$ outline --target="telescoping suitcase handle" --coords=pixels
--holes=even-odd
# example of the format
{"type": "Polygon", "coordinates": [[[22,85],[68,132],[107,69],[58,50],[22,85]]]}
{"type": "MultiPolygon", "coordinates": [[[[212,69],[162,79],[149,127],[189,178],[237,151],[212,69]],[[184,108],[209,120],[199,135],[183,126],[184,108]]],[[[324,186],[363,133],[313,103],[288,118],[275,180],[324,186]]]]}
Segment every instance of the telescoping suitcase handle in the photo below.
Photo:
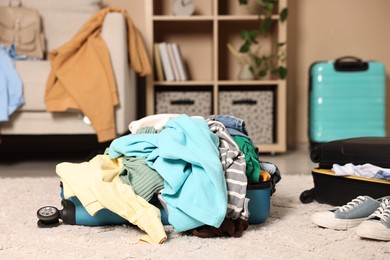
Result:
{"type": "Polygon", "coordinates": [[[352,56],[345,56],[338,58],[334,63],[334,67],[336,71],[351,72],[361,71],[365,71],[368,70],[368,62],[363,61],[359,58],[352,56]]]}

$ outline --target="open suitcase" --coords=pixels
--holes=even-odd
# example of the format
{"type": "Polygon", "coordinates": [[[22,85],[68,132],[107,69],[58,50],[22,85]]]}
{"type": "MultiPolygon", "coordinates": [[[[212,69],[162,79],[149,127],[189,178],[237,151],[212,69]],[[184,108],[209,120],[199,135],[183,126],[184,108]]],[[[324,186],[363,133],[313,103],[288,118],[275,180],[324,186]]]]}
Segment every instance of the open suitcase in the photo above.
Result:
{"type": "MultiPolygon", "coordinates": [[[[103,209],[99,211],[93,216],[89,214],[78,199],[77,197],[72,197],[68,199],[64,199],[62,185],[61,186],[61,204],[64,208],[60,210],[53,206],[44,206],[37,211],[38,221],[38,227],[44,228],[60,226],[60,218],[64,224],[76,225],[93,226],[118,225],[131,225],[127,220],[107,209],[103,209]]],[[[250,214],[248,221],[249,224],[259,224],[264,222],[268,218],[270,211],[270,198],[272,191],[272,184],[271,180],[248,185],[247,192],[247,196],[250,200],[248,206],[250,214]]],[[[149,202],[159,208],[161,213],[161,221],[163,225],[169,225],[168,216],[164,208],[156,197],[149,202]]]]}
{"type": "Polygon", "coordinates": [[[385,106],[386,72],[383,64],[375,61],[364,61],[354,57],[346,56],[333,61],[322,61],[313,63],[309,70],[309,138],[312,148],[318,144],[335,140],[358,137],[369,136],[373,136],[382,137],[386,136],[385,115],[385,106]]]}
{"type": "MultiPolygon", "coordinates": [[[[66,199],[64,199],[62,183],[60,185],[61,188],[60,193],[62,209],[60,210],[52,206],[45,206],[39,209],[37,213],[39,219],[38,226],[42,228],[58,226],[60,224],[59,219],[61,219],[64,224],[91,226],[97,226],[130,224],[127,220],[107,209],[103,209],[99,211],[93,216],[90,215],[77,197],[73,197],[66,199]]],[[[157,198],[153,197],[150,203],[160,209],[161,215],[161,222],[165,225],[169,224],[167,215],[165,210],[157,198]]]]}
{"type": "Polygon", "coordinates": [[[309,203],[315,200],[321,203],[325,203],[333,205],[343,205],[360,195],[367,195],[376,198],[390,195],[390,180],[371,178],[356,176],[336,176],[334,172],[330,170],[333,164],[345,165],[347,163],[352,163],[356,165],[361,165],[368,163],[385,168],[390,168],[390,137],[362,137],[360,138],[353,138],[331,141],[317,146],[311,152],[310,156],[313,162],[319,163],[319,167],[312,170],[312,174],[314,182],[314,188],[301,193],[300,199],[302,203],[309,203]]]}

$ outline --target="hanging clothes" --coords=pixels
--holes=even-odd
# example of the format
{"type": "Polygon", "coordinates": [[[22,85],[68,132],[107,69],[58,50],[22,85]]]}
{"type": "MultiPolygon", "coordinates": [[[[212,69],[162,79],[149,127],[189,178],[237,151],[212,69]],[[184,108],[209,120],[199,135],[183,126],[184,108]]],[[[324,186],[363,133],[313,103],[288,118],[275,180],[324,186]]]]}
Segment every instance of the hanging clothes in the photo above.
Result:
{"type": "Polygon", "coordinates": [[[5,122],[9,121],[9,117],[21,106],[24,104],[23,85],[21,80],[16,70],[13,59],[9,55],[9,51],[0,44],[0,122],[5,122]]]}
{"type": "Polygon", "coordinates": [[[88,117],[97,133],[98,141],[103,142],[116,138],[114,107],[119,103],[117,94],[116,83],[108,50],[104,40],[101,35],[101,30],[105,16],[110,12],[121,12],[125,17],[127,22],[128,36],[128,52],[131,68],[142,76],[148,75],[151,71],[149,59],[139,31],[135,27],[127,13],[124,9],[113,7],[107,7],[99,12],[88,21],[70,41],[57,49],[52,50],[49,54],[49,59],[51,63],[51,71],[47,82],[45,100],[48,112],[63,112],[69,109],[73,109],[80,110],[84,115],[88,117]]]}

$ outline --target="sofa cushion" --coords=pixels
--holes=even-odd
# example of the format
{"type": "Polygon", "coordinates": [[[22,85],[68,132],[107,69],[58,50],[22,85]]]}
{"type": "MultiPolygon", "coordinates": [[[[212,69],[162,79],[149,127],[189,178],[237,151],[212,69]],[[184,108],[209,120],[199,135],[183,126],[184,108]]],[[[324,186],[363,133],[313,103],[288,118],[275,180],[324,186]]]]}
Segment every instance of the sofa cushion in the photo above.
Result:
{"type": "Polygon", "coordinates": [[[1,123],[1,134],[5,135],[10,134],[28,135],[33,134],[39,135],[52,134],[94,134],[95,132],[94,128],[84,122],[82,114],[79,112],[62,112],[58,113],[36,112],[31,111],[19,112],[19,111],[12,114],[10,122],[1,123]]]}
{"type": "MultiPolygon", "coordinates": [[[[38,10],[42,18],[44,31],[46,42],[46,47],[47,53],[51,50],[59,47],[71,39],[84,24],[94,14],[102,8],[102,0],[29,0],[27,1],[22,1],[23,6],[38,10]]],[[[0,0],[0,5],[8,5],[9,0],[0,0]]]]}
{"type": "Polygon", "coordinates": [[[25,104],[19,110],[26,111],[46,111],[46,106],[44,100],[45,93],[46,87],[46,82],[51,69],[49,61],[16,61],[15,63],[16,69],[23,83],[23,88],[25,100],[25,104]]]}
{"type": "MultiPolygon", "coordinates": [[[[97,11],[101,8],[102,4],[102,0],[20,0],[23,6],[36,9],[39,11],[53,11],[77,13],[77,12],[82,13],[93,13],[97,11]]],[[[10,0],[0,0],[0,5],[8,5],[10,0]]],[[[12,1],[16,3],[17,0],[12,1]]]]}

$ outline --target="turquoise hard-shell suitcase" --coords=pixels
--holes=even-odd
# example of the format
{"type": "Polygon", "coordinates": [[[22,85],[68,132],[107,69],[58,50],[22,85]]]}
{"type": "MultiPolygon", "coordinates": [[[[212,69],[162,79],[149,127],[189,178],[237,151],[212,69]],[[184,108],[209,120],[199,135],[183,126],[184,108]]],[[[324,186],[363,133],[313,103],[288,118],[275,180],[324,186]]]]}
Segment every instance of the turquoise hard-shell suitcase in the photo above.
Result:
{"type": "MultiPolygon", "coordinates": [[[[38,226],[42,228],[51,227],[55,227],[61,224],[60,218],[64,224],[92,226],[117,225],[131,225],[128,221],[110,210],[104,208],[99,211],[93,216],[90,215],[83,206],[77,197],[72,197],[64,200],[63,188],[61,182],[61,188],[60,192],[63,209],[58,209],[53,206],[45,206],[40,208],[37,213],[38,219],[38,226]]],[[[247,196],[249,199],[248,207],[250,214],[248,221],[249,224],[262,224],[268,217],[270,212],[271,202],[270,204],[271,189],[273,185],[270,180],[262,182],[254,183],[248,185],[247,196]]],[[[159,202],[157,198],[153,198],[150,202],[160,210],[161,216],[161,221],[163,225],[169,225],[168,215],[163,206],[159,202]]]]}
{"type": "Polygon", "coordinates": [[[366,61],[353,57],[348,56],[340,58],[335,61],[330,61],[316,62],[310,67],[309,114],[309,139],[311,144],[322,143],[342,139],[367,136],[382,137],[386,135],[385,118],[385,94],[386,90],[385,73],[385,68],[382,63],[374,61],[366,61]]]}

